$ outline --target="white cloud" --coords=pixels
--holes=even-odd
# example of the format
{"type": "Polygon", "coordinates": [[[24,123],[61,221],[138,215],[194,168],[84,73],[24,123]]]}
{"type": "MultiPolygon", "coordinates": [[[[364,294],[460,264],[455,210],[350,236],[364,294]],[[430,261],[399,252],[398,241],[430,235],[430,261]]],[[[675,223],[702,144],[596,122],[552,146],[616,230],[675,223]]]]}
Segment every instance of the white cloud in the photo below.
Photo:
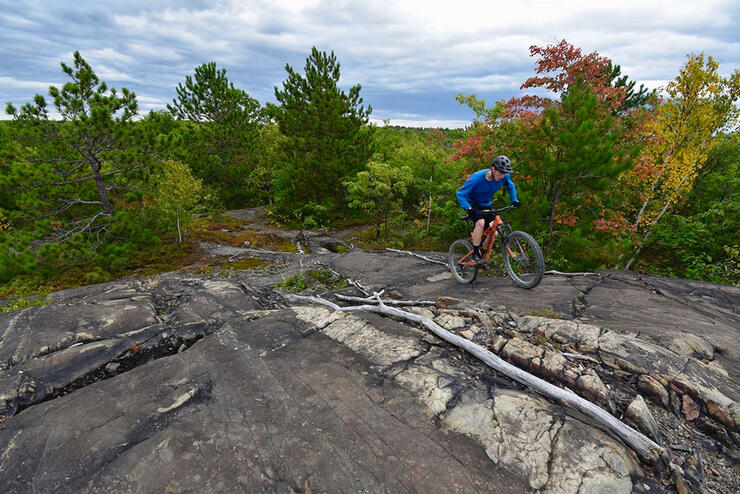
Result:
{"type": "Polygon", "coordinates": [[[143,115],[147,113],[151,110],[157,110],[164,109],[167,104],[171,103],[171,99],[165,99],[157,96],[141,95],[137,94],[137,100],[139,109],[139,113],[143,115]]]}
{"type": "Polygon", "coordinates": [[[134,58],[126,54],[112,48],[102,48],[104,49],[89,50],[82,54],[83,56],[89,63],[94,62],[107,62],[115,64],[134,64],[134,58]]]}
{"type": "Polygon", "coordinates": [[[92,67],[99,79],[107,82],[126,81],[131,82],[135,82],[135,79],[129,75],[123,72],[121,72],[115,69],[102,64],[98,64],[92,67]]]}
{"type": "MultiPolygon", "coordinates": [[[[489,100],[518,95],[521,82],[535,74],[529,46],[553,44],[564,38],[587,53],[596,51],[613,59],[631,79],[650,86],[663,84],[677,75],[687,53],[706,52],[721,62],[721,72],[726,75],[740,65],[740,11],[735,0],[656,0],[649,2],[630,0],[607,4],[586,0],[574,0],[567,3],[544,0],[523,0],[516,2],[425,0],[365,1],[333,0],[227,0],[190,7],[184,2],[128,2],[96,9],[88,16],[80,15],[79,3],[59,0],[41,12],[28,1],[20,0],[0,22],[0,93],[16,97],[24,88],[17,81],[38,81],[62,77],[58,62],[48,63],[48,57],[60,52],[68,63],[70,53],[78,48],[103,81],[131,83],[136,91],[167,103],[174,95],[174,86],[204,62],[214,61],[227,69],[230,80],[264,102],[286,77],[285,63],[300,71],[312,46],[335,52],[342,66],[342,87],[362,83],[364,93],[371,93],[378,99],[364,103],[387,108],[386,100],[395,102],[397,113],[414,113],[419,121],[439,119],[442,112],[434,97],[473,91],[489,100]],[[429,106],[421,116],[420,101],[429,106]]],[[[465,111],[447,103],[448,120],[458,120],[465,111]]]]}
{"type": "Polygon", "coordinates": [[[58,83],[52,83],[37,81],[20,80],[10,77],[0,76],[0,87],[26,89],[37,91],[46,91],[52,85],[58,85],[58,83]]]}

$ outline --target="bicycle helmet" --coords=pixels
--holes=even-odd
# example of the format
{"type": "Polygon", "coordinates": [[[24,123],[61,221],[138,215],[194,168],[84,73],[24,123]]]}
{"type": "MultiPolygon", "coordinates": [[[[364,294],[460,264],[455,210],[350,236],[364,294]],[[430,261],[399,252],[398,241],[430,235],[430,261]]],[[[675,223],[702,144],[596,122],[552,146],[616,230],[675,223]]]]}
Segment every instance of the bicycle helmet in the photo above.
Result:
{"type": "Polygon", "coordinates": [[[513,168],[510,160],[507,156],[503,155],[499,155],[494,158],[492,162],[491,166],[497,170],[504,173],[513,173],[513,168]]]}

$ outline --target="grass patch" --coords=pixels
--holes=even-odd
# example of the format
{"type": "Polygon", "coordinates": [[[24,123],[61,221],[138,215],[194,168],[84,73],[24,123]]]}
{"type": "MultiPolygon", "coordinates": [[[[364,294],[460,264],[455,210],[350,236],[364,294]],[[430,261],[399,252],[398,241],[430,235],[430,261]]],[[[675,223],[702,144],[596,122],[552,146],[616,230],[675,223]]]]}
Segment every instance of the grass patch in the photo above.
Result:
{"type": "Polygon", "coordinates": [[[42,282],[37,279],[31,278],[17,278],[9,283],[0,286],[0,313],[25,309],[30,307],[47,305],[48,301],[48,295],[54,290],[54,286],[47,282],[42,282]]]}
{"type": "Polygon", "coordinates": [[[402,224],[393,227],[389,230],[387,238],[385,236],[385,227],[381,231],[380,238],[376,238],[376,229],[374,225],[368,226],[367,228],[356,233],[352,241],[359,247],[368,250],[382,250],[386,248],[392,248],[419,251],[447,252],[452,242],[448,240],[436,239],[426,233],[424,226],[420,227],[418,221],[407,221],[402,224]]]}
{"type": "Polygon", "coordinates": [[[196,242],[189,241],[179,244],[173,239],[156,245],[144,246],[133,256],[127,259],[115,269],[105,269],[101,266],[89,265],[75,266],[49,279],[44,279],[39,275],[20,276],[8,283],[0,285],[0,312],[8,312],[34,306],[40,306],[48,303],[47,297],[51,292],[110,281],[131,276],[142,278],[165,272],[174,271],[189,266],[203,264],[204,252],[199,249],[196,242]]]}
{"type": "Polygon", "coordinates": [[[529,311],[524,313],[525,315],[548,318],[553,319],[560,319],[562,316],[562,314],[548,307],[544,307],[539,309],[529,311]]]}
{"type": "Polygon", "coordinates": [[[293,242],[273,233],[265,233],[254,230],[243,230],[244,224],[239,220],[229,217],[219,217],[215,219],[209,218],[199,220],[193,227],[192,235],[200,241],[210,242],[237,247],[245,247],[280,252],[296,252],[297,248],[293,242]]]}
{"type": "Polygon", "coordinates": [[[300,292],[307,289],[320,290],[331,290],[343,288],[349,285],[348,281],[343,277],[337,275],[328,269],[323,269],[319,270],[314,270],[304,273],[300,273],[287,279],[275,286],[291,292],[300,292]]]}
{"type": "Polygon", "coordinates": [[[193,225],[194,230],[207,230],[211,231],[220,230],[237,230],[243,227],[244,221],[233,217],[220,214],[211,214],[213,215],[206,216],[196,219],[193,225]]]}

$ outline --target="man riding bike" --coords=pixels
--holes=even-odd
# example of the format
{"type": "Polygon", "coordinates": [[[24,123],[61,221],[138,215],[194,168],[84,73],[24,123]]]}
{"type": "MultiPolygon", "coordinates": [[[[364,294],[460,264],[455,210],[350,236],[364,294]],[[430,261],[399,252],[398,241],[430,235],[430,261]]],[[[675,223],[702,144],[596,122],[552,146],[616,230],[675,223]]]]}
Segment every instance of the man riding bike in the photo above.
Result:
{"type": "Polygon", "coordinates": [[[512,205],[516,208],[520,207],[520,203],[517,198],[516,188],[510,176],[513,171],[510,159],[504,155],[499,155],[492,160],[491,168],[478,171],[470,176],[456,194],[459,205],[466,211],[469,217],[475,224],[472,236],[474,250],[473,259],[477,264],[482,264],[484,260],[480,249],[482,233],[487,223],[494,220],[492,214],[483,212],[480,210],[490,208],[492,204],[492,195],[502,187],[506,186],[512,205]]]}

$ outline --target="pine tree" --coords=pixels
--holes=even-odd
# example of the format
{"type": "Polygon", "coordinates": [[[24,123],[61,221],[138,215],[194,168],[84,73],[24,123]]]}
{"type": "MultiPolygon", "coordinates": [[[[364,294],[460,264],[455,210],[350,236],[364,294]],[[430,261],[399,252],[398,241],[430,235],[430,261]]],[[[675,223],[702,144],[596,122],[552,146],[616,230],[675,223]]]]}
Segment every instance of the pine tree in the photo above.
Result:
{"type": "Polygon", "coordinates": [[[53,217],[65,223],[55,228],[54,241],[66,240],[77,233],[107,231],[106,218],[114,215],[110,192],[118,182],[135,171],[149,166],[150,162],[145,140],[136,131],[132,119],[137,113],[136,95],[124,87],[120,93],[101,81],[79,53],[75,50],[73,68],[61,62],[62,71],[72,79],[60,89],[51,85],[49,92],[61,121],[51,119],[45,98],[36,94],[33,104],[27,102],[18,110],[11,103],[7,103],[6,112],[14,117],[18,138],[24,143],[23,152],[14,157],[9,186],[14,186],[17,206],[22,208],[25,221],[53,217]]]}
{"type": "Polygon", "coordinates": [[[617,176],[630,167],[637,149],[626,150],[619,145],[620,136],[614,129],[617,122],[608,112],[608,108],[583,81],[579,80],[575,85],[571,85],[568,91],[562,95],[560,105],[553,105],[544,111],[525,153],[525,159],[538,165],[537,181],[550,205],[549,232],[553,231],[556,215],[572,215],[581,205],[585,193],[606,190],[617,176]]]}
{"type": "Polygon", "coordinates": [[[244,91],[235,87],[227,78],[225,69],[218,69],[214,61],[195,68],[194,76],[186,76],[185,84],[179,83],[176,89],[177,97],[167,109],[180,120],[192,122],[182,142],[187,152],[183,158],[190,164],[196,175],[208,184],[216,187],[225,203],[232,206],[243,205],[250,194],[246,187],[248,177],[258,160],[259,149],[257,144],[261,117],[260,103],[244,91]]]}
{"type": "Polygon", "coordinates": [[[345,190],[342,184],[345,177],[352,177],[364,167],[372,152],[371,130],[366,126],[371,107],[363,108],[359,84],[352,86],[347,94],[339,88],[340,66],[334,53],[321,52],[314,47],[305,64],[305,76],[297,73],[290,65],[286,64],[288,78],[284,81],[282,90],[275,88],[275,95],[281,106],[270,105],[270,112],[285,137],[282,148],[287,164],[276,187],[276,199],[283,210],[311,203],[334,209],[341,207],[344,202],[345,190]]]}
{"type": "Polygon", "coordinates": [[[625,112],[635,108],[643,107],[647,104],[656,100],[657,94],[657,90],[649,90],[641,83],[639,89],[635,90],[636,81],[630,81],[627,75],[621,75],[621,66],[610,63],[606,70],[608,74],[608,79],[607,84],[615,88],[623,88],[626,92],[624,97],[617,111],[620,112],[625,112]]]}
{"type": "Polygon", "coordinates": [[[349,205],[359,209],[373,218],[376,229],[376,239],[380,238],[382,224],[385,224],[385,237],[388,238],[389,224],[393,218],[397,220],[403,216],[402,201],[413,181],[413,175],[411,170],[408,166],[395,167],[386,163],[370,161],[367,165],[367,169],[357,173],[354,179],[345,182],[348,192],[349,205]]]}

